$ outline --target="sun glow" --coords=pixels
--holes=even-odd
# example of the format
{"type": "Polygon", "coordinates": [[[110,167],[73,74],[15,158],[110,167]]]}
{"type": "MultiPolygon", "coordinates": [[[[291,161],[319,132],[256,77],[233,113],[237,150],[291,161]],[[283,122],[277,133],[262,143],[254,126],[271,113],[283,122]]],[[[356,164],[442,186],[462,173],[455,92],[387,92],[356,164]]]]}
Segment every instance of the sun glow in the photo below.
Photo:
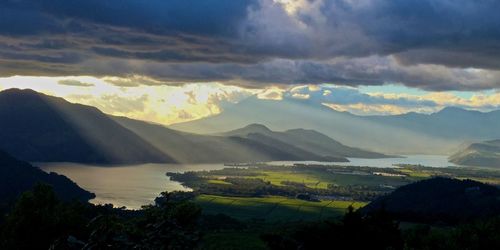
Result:
{"type": "Polygon", "coordinates": [[[30,89],[50,95],[61,97],[71,102],[94,106],[107,114],[122,116],[164,124],[170,124],[197,119],[219,113],[222,109],[220,105],[225,102],[236,102],[254,93],[256,90],[249,90],[238,87],[228,86],[217,83],[195,83],[178,86],[163,85],[150,79],[134,76],[130,78],[105,77],[101,78],[86,76],[54,77],[43,77],[15,76],[14,77],[0,78],[0,90],[12,88],[30,89]]]}

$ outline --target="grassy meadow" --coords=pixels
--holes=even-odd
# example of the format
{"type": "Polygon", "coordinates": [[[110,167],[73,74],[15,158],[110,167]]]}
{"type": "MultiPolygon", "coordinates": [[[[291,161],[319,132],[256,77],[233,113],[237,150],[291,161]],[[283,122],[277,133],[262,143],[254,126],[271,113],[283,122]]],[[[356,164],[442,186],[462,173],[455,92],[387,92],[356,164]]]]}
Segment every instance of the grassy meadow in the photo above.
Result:
{"type": "Polygon", "coordinates": [[[321,200],[322,201],[307,201],[298,199],[279,196],[259,197],[230,197],[214,195],[200,195],[195,198],[195,202],[199,204],[203,209],[204,213],[209,214],[217,214],[222,213],[241,220],[257,220],[269,222],[286,222],[302,220],[319,220],[327,218],[342,216],[351,204],[355,209],[364,206],[366,202],[321,200]]]}

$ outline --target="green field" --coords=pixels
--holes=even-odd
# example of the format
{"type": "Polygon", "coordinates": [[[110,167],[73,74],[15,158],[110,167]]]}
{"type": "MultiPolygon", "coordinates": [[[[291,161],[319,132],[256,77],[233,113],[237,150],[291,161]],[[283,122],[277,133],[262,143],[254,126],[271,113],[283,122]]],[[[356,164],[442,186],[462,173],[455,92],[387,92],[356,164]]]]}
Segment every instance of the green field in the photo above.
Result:
{"type": "Polygon", "coordinates": [[[316,220],[341,216],[345,213],[349,205],[358,208],[363,206],[367,203],[351,201],[325,201],[315,202],[276,196],[264,197],[230,197],[211,195],[199,195],[194,201],[202,206],[204,213],[209,214],[215,214],[222,213],[241,220],[253,220],[251,219],[263,220],[267,222],[285,222],[303,220],[316,220]]]}
{"type": "Polygon", "coordinates": [[[222,180],[212,179],[211,179],[207,181],[207,183],[214,184],[229,185],[233,185],[230,183],[226,182],[222,180]]]}
{"type": "Polygon", "coordinates": [[[397,168],[377,168],[350,166],[324,166],[318,165],[276,166],[261,165],[247,168],[227,168],[220,170],[204,171],[176,174],[172,174],[171,178],[181,182],[200,194],[194,200],[203,207],[204,214],[225,214],[237,219],[272,222],[310,221],[342,216],[349,205],[358,208],[379,197],[392,191],[396,188],[416,181],[437,176],[444,176],[462,179],[471,179],[498,185],[500,181],[500,171],[488,169],[468,168],[433,168],[417,165],[402,165],[397,168]],[[299,195],[305,195],[311,197],[298,199],[299,195]],[[322,201],[313,201],[318,199],[322,201]]]}
{"type": "MultiPolygon", "coordinates": [[[[169,175],[174,179],[193,189],[198,194],[193,200],[202,207],[204,215],[224,214],[238,220],[246,226],[235,230],[216,229],[206,233],[200,249],[268,249],[261,236],[279,230],[287,231],[295,225],[307,223],[315,224],[328,219],[332,222],[338,221],[346,212],[348,207],[361,208],[376,198],[388,193],[401,186],[417,181],[438,176],[442,176],[463,179],[471,179],[496,185],[500,185],[500,171],[496,169],[461,167],[435,168],[409,164],[396,166],[398,168],[380,168],[353,166],[329,166],[313,165],[281,166],[259,165],[242,168],[226,168],[221,170],[203,171],[169,175]]],[[[409,229],[415,225],[403,225],[409,229]]]]}
{"type": "Polygon", "coordinates": [[[302,183],[306,186],[312,188],[317,188],[326,189],[332,182],[331,178],[325,178],[313,172],[309,173],[308,172],[288,171],[286,169],[283,171],[263,171],[259,173],[260,175],[249,177],[247,178],[258,178],[270,182],[274,185],[280,186],[284,185],[283,182],[293,182],[302,183]]]}
{"type": "MultiPolygon", "coordinates": [[[[222,170],[218,170],[206,172],[200,172],[196,174],[202,179],[188,181],[184,184],[194,189],[204,183],[215,185],[225,185],[232,184],[225,178],[235,178],[258,179],[278,187],[285,187],[294,184],[299,184],[311,189],[328,190],[330,186],[345,187],[357,187],[369,191],[380,191],[380,187],[384,186],[389,187],[395,187],[402,186],[417,180],[430,177],[432,173],[417,171],[409,169],[402,169],[399,173],[407,176],[388,176],[374,175],[371,171],[385,171],[382,169],[366,169],[340,172],[335,169],[319,168],[274,167],[268,167],[262,166],[260,167],[254,167],[246,169],[234,169],[229,168],[222,170]]],[[[201,187],[200,190],[206,190],[206,187],[201,187]]],[[[393,189],[388,189],[385,191],[390,191],[393,189]]]]}

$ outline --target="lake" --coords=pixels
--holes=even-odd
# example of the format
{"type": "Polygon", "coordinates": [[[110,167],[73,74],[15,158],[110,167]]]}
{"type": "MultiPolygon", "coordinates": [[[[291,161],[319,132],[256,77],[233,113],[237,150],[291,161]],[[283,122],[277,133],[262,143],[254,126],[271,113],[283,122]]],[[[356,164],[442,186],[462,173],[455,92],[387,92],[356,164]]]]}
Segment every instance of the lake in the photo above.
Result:
{"type": "MultiPolygon", "coordinates": [[[[118,207],[126,206],[129,209],[138,209],[143,205],[151,204],[158,195],[164,191],[175,191],[177,190],[186,191],[190,190],[177,182],[171,181],[165,172],[178,172],[222,169],[226,166],[222,164],[156,164],[122,165],[106,166],[90,165],[70,163],[34,163],[46,172],[55,172],[66,176],[76,182],[79,186],[96,194],[96,198],[90,201],[95,204],[100,204],[111,203],[118,207]]],[[[345,163],[299,162],[282,161],[270,162],[270,164],[277,165],[292,165],[296,163],[315,164],[329,164],[380,167],[392,167],[393,164],[419,164],[434,167],[440,167],[455,166],[447,161],[447,156],[423,155],[409,155],[404,158],[367,159],[349,158],[351,162],[345,163]]]]}
{"type": "Polygon", "coordinates": [[[111,203],[118,207],[126,206],[129,209],[139,209],[143,205],[151,204],[160,193],[164,191],[189,191],[189,189],[182,186],[179,182],[171,181],[165,172],[178,172],[202,170],[213,170],[225,168],[223,164],[154,164],[122,165],[106,166],[90,165],[71,163],[34,163],[46,172],[53,172],[67,176],[75,182],[81,187],[96,194],[96,198],[90,201],[95,204],[104,204],[111,203]]]}
{"type": "Polygon", "coordinates": [[[400,158],[388,158],[374,159],[352,158],[348,158],[350,162],[341,162],[331,163],[327,162],[305,161],[301,162],[291,161],[277,161],[271,162],[268,164],[279,165],[292,165],[296,163],[312,164],[327,165],[332,165],[359,166],[374,167],[385,168],[389,168],[394,167],[394,164],[419,164],[424,166],[435,167],[445,167],[456,166],[456,165],[448,161],[448,156],[438,155],[404,155],[400,158]]]}

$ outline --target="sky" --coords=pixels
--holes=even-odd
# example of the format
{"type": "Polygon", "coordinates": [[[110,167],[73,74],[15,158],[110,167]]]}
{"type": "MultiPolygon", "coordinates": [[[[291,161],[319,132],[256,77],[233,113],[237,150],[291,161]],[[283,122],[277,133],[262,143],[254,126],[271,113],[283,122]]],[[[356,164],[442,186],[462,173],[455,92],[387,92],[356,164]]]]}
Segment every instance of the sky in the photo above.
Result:
{"type": "Polygon", "coordinates": [[[495,0],[191,0],[120,0],[0,0],[0,88],[29,88],[76,102],[95,106],[107,113],[167,124],[197,119],[219,113],[227,106],[253,95],[263,99],[299,98],[335,109],[362,115],[397,114],[408,112],[434,112],[446,106],[454,106],[485,111],[500,109],[500,2],[495,0]]]}

